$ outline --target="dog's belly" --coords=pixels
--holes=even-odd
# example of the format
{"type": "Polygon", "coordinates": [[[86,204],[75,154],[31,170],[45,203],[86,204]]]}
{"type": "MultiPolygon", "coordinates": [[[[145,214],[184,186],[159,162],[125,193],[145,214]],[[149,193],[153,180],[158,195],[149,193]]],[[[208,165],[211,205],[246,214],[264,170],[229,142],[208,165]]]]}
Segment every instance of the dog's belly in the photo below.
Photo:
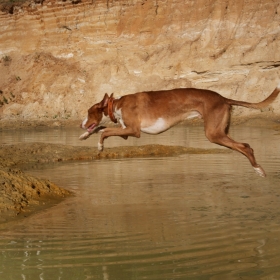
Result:
{"type": "Polygon", "coordinates": [[[147,122],[144,123],[143,121],[141,124],[141,131],[148,134],[157,134],[162,132],[170,128],[170,124],[169,124],[162,118],[158,118],[156,121],[148,124],[147,122]]]}
{"type": "Polygon", "coordinates": [[[142,121],[141,126],[141,131],[148,134],[158,134],[167,130],[171,127],[177,124],[182,121],[186,120],[187,119],[198,118],[196,117],[202,118],[201,114],[197,111],[190,111],[185,113],[180,116],[172,117],[174,118],[169,118],[168,120],[161,117],[154,121],[142,121]]]}

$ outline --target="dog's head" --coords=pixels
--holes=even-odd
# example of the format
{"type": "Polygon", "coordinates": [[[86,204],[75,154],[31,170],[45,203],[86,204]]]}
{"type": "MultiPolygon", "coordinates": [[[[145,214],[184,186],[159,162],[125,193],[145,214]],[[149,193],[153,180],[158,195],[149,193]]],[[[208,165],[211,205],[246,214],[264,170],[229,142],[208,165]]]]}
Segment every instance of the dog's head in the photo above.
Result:
{"type": "Polygon", "coordinates": [[[104,117],[104,109],[107,108],[108,104],[109,97],[107,93],[104,96],[102,101],[93,105],[92,107],[88,109],[88,115],[84,120],[81,125],[81,128],[86,129],[89,134],[93,133],[98,127],[101,124],[104,117]]]}

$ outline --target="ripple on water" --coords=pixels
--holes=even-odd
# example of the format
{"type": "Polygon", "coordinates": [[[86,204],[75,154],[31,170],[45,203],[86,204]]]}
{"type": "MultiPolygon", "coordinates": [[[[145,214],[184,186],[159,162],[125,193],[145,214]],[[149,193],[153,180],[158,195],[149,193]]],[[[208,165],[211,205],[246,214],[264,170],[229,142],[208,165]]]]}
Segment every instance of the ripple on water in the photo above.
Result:
{"type": "MultiPolygon", "coordinates": [[[[74,191],[76,195],[51,208],[22,220],[10,223],[0,228],[0,275],[2,279],[160,279],[280,279],[280,252],[279,233],[280,227],[279,152],[277,137],[271,134],[265,147],[257,142],[262,131],[250,131],[248,127],[237,134],[242,139],[251,138],[258,159],[269,175],[266,179],[256,176],[246,159],[237,153],[212,155],[186,155],[173,158],[112,160],[46,165],[27,171],[34,175],[48,178],[58,184],[74,191]]],[[[196,139],[202,139],[202,134],[196,139]]]]}

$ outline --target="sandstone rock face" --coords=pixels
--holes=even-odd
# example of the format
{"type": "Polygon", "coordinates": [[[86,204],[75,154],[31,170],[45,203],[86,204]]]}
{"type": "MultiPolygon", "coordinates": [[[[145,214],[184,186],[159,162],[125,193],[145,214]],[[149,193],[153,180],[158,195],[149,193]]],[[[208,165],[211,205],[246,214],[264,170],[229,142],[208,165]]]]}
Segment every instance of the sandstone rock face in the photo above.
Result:
{"type": "MultiPolygon", "coordinates": [[[[277,85],[280,79],[280,4],[278,0],[265,0],[261,1],[247,0],[152,0],[91,0],[65,1],[47,0],[41,3],[26,2],[22,5],[0,13],[0,119],[79,119],[83,117],[90,106],[101,99],[106,92],[117,96],[136,92],[183,87],[195,87],[215,90],[227,97],[253,102],[260,101],[270,94],[277,85]]],[[[234,115],[251,115],[256,113],[252,110],[239,108],[234,110],[234,115]]],[[[270,108],[271,114],[280,115],[280,98],[270,108]]]]}

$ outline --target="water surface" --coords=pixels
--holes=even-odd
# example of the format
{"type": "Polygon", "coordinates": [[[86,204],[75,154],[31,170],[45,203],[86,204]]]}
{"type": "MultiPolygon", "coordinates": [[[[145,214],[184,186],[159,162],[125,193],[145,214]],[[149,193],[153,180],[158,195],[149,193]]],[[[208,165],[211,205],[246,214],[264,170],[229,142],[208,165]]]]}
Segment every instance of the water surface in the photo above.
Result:
{"type": "MultiPolygon", "coordinates": [[[[268,177],[264,179],[256,175],[245,157],[235,152],[227,154],[193,155],[186,155],[175,157],[114,160],[106,160],[39,165],[27,170],[30,174],[49,179],[63,187],[73,191],[75,195],[53,207],[21,220],[2,225],[0,229],[0,279],[95,279],[110,280],[159,279],[280,279],[280,175],[279,168],[280,160],[279,133],[269,128],[263,128],[238,126],[232,129],[231,135],[234,139],[244,142],[249,142],[254,149],[257,160],[267,172],[268,177]]],[[[158,136],[146,136],[140,139],[133,139],[126,141],[113,137],[106,142],[107,147],[119,145],[163,144],[180,145],[203,148],[218,147],[205,140],[202,127],[190,127],[178,126],[158,136]]],[[[96,145],[99,136],[95,136],[83,142],[76,140],[81,131],[64,128],[60,129],[42,129],[13,132],[2,131],[1,139],[2,143],[45,142],[78,145],[96,145]]]]}

